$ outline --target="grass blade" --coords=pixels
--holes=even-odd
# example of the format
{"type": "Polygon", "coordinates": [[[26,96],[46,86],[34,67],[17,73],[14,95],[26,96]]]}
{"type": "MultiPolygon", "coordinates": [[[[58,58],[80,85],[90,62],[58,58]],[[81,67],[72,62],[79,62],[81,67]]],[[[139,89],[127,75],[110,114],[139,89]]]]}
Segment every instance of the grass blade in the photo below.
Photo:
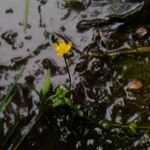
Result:
{"type": "Polygon", "coordinates": [[[25,0],[25,4],[24,13],[24,24],[23,22],[24,26],[24,31],[25,33],[28,25],[29,12],[30,0],[25,0]]]}
{"type": "Polygon", "coordinates": [[[34,127],[37,122],[39,121],[43,114],[44,113],[41,113],[39,114],[33,118],[32,119],[29,124],[25,132],[24,133],[24,134],[18,142],[12,149],[13,150],[17,150],[24,140],[34,127]]]}
{"type": "Polygon", "coordinates": [[[15,94],[14,90],[18,81],[20,78],[23,72],[23,68],[16,77],[15,81],[12,86],[8,91],[7,94],[4,99],[0,101],[0,111],[6,110],[5,109],[9,103],[10,103],[12,99],[15,94]]]}

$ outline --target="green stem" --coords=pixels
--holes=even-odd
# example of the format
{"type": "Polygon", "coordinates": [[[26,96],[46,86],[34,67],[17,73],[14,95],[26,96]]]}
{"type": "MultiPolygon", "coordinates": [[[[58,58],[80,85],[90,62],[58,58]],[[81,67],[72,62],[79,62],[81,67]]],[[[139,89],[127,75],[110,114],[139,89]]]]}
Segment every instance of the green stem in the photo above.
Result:
{"type": "Polygon", "coordinates": [[[68,64],[67,61],[66,55],[64,55],[64,59],[66,67],[68,73],[69,79],[69,91],[71,88],[72,82],[71,81],[71,77],[68,64]]]}
{"type": "Polygon", "coordinates": [[[136,128],[146,130],[150,130],[150,126],[139,126],[136,128]]]}
{"type": "Polygon", "coordinates": [[[120,124],[117,123],[114,123],[113,125],[112,123],[112,126],[122,128],[127,128],[129,126],[120,124]]]}

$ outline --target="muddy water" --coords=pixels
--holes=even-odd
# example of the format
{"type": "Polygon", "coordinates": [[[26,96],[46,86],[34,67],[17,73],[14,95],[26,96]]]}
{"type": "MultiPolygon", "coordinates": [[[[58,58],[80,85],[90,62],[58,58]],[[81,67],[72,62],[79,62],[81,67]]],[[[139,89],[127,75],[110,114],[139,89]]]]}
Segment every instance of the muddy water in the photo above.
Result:
{"type": "MultiPolygon", "coordinates": [[[[141,22],[135,16],[134,20],[127,22],[124,26],[124,21],[111,23],[102,27],[92,27],[87,30],[82,31],[78,31],[77,25],[82,19],[91,20],[97,18],[105,18],[106,16],[119,14],[120,15],[132,11],[137,7],[141,6],[141,3],[128,3],[125,5],[118,0],[117,2],[107,0],[99,2],[95,0],[91,1],[84,1],[83,8],[76,7],[66,8],[62,5],[63,1],[59,0],[35,0],[30,2],[29,28],[24,32],[23,20],[24,14],[24,1],[14,0],[1,0],[0,5],[0,95],[1,99],[5,94],[13,82],[17,72],[24,66],[23,74],[19,82],[19,87],[17,93],[6,112],[0,114],[3,121],[3,138],[11,126],[19,118],[25,118],[19,129],[21,138],[23,132],[28,126],[32,117],[39,112],[38,104],[39,100],[35,92],[30,91],[27,83],[31,82],[35,85],[37,90],[41,89],[44,73],[49,66],[51,70],[53,88],[60,84],[65,84],[69,85],[68,78],[63,58],[57,56],[51,46],[51,42],[47,34],[55,33],[74,42],[74,48],[72,52],[68,55],[68,59],[69,67],[72,78],[72,96],[74,103],[82,104],[85,113],[91,118],[96,121],[106,119],[115,122],[125,124],[137,119],[140,124],[146,124],[150,122],[150,113],[149,109],[150,105],[150,68],[149,55],[142,55],[122,56],[114,58],[109,58],[105,57],[100,59],[88,57],[83,57],[80,52],[91,50],[102,51],[109,51],[113,49],[120,50],[127,48],[134,48],[142,46],[150,46],[149,33],[149,25],[148,18],[149,14],[147,11],[143,13],[145,16],[140,18],[141,22]],[[129,83],[135,79],[141,81],[143,86],[141,89],[133,91],[127,88],[129,83]],[[141,36],[137,34],[137,30],[141,27],[146,29],[146,36],[141,36]]],[[[39,122],[31,133],[27,137],[19,149],[26,149],[26,148],[38,150],[57,149],[89,149],[93,150],[110,149],[137,149],[142,150],[150,148],[149,132],[141,130],[135,136],[131,136],[125,131],[120,129],[104,130],[95,125],[91,124],[80,118],[72,118],[67,108],[60,108],[46,113],[39,122]]],[[[10,145],[6,145],[9,149],[15,144],[10,141],[10,145]]],[[[2,145],[4,140],[1,140],[2,145]]]]}

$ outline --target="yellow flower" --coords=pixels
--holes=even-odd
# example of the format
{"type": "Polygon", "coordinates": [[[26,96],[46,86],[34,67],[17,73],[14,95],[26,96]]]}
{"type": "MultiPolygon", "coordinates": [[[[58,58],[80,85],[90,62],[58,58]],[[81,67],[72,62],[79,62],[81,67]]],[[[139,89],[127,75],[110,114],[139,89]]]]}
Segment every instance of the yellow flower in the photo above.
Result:
{"type": "Polygon", "coordinates": [[[70,41],[66,42],[62,39],[58,39],[60,40],[56,40],[58,41],[53,44],[53,48],[56,50],[56,54],[59,56],[64,56],[62,55],[66,54],[71,50],[72,46],[72,42],[70,41]]]}

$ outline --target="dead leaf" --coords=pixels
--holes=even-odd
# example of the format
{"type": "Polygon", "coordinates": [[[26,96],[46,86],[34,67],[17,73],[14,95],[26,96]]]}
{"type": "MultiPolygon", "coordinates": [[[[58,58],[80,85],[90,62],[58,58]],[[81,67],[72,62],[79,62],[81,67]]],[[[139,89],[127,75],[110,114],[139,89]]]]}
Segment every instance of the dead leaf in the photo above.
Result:
{"type": "Polygon", "coordinates": [[[132,81],[128,84],[128,89],[133,90],[137,90],[141,88],[142,88],[143,84],[142,86],[142,82],[136,79],[132,81]]]}

